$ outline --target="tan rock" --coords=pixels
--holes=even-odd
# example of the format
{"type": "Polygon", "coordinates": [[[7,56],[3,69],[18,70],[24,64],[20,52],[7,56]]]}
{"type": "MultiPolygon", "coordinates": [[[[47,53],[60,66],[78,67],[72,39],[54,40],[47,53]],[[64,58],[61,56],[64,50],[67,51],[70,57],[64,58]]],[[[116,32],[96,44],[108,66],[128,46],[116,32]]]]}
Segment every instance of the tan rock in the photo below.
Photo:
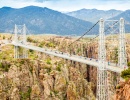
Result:
{"type": "Polygon", "coordinates": [[[36,84],[37,85],[33,85],[32,88],[31,96],[32,100],[35,98],[39,97],[41,92],[40,89],[40,87],[36,84]]]}
{"type": "Polygon", "coordinates": [[[78,95],[76,91],[76,87],[74,83],[73,82],[69,82],[69,84],[67,90],[67,100],[77,100],[77,97],[78,95]]]}
{"type": "Polygon", "coordinates": [[[62,67],[61,66],[61,70],[63,74],[63,75],[68,83],[69,79],[69,71],[67,66],[66,65],[62,67]]]}
{"type": "Polygon", "coordinates": [[[11,94],[11,100],[20,100],[19,92],[18,88],[14,88],[11,94]]]}
{"type": "Polygon", "coordinates": [[[66,81],[65,76],[61,73],[57,74],[56,73],[55,80],[54,90],[61,92],[64,92],[66,88],[66,81]]]}
{"type": "Polygon", "coordinates": [[[120,88],[116,89],[116,93],[113,97],[113,100],[130,100],[130,80],[125,82],[121,82],[119,83],[119,87],[120,88]]]}
{"type": "Polygon", "coordinates": [[[45,99],[49,98],[50,94],[50,91],[53,90],[54,86],[53,88],[54,84],[53,86],[54,82],[54,81],[53,77],[47,74],[44,74],[44,79],[42,83],[44,88],[44,97],[45,99]]]}

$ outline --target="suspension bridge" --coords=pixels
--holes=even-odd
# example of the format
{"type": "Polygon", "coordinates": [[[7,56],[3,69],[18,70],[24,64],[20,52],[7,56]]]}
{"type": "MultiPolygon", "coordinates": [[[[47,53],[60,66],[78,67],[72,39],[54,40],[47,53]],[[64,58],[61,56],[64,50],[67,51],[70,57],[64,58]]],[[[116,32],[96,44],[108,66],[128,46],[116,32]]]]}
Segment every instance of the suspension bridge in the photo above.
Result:
{"type": "Polygon", "coordinates": [[[124,68],[127,69],[127,59],[126,54],[125,37],[125,32],[124,23],[124,19],[122,18],[118,21],[117,20],[111,21],[113,20],[108,20],[108,22],[115,22],[111,25],[105,30],[105,26],[104,25],[105,21],[101,18],[98,22],[94,24],[91,28],[80,37],[69,45],[69,46],[71,45],[80,39],[87,34],[99,23],[99,34],[95,37],[92,40],[98,37],[99,37],[98,44],[98,59],[94,59],[86,57],[78,56],[79,55],[74,55],[67,53],[62,52],[54,50],[47,49],[31,45],[27,44],[26,27],[27,26],[23,25],[22,34],[22,43],[20,39],[19,41],[19,37],[18,35],[19,31],[17,27],[17,25],[15,25],[14,34],[14,39],[11,43],[13,46],[14,44],[14,58],[18,59],[19,57],[20,59],[18,47],[20,47],[24,48],[22,58],[27,58],[28,56],[27,49],[29,49],[44,53],[50,55],[51,55],[65,59],[67,59],[73,61],[78,62],[89,65],[96,67],[97,67],[97,91],[96,96],[97,100],[109,100],[108,93],[107,82],[107,71],[113,71],[111,72],[122,73],[120,72],[124,70],[124,68]],[[116,23],[119,23],[118,29],[119,31],[119,36],[118,41],[119,39],[118,56],[118,64],[110,63],[110,65],[106,59],[106,52],[105,37],[105,32],[111,29],[115,30],[110,33],[114,33],[117,28],[116,26],[116,29],[113,28],[115,28],[114,26],[118,24],[116,23]]]}

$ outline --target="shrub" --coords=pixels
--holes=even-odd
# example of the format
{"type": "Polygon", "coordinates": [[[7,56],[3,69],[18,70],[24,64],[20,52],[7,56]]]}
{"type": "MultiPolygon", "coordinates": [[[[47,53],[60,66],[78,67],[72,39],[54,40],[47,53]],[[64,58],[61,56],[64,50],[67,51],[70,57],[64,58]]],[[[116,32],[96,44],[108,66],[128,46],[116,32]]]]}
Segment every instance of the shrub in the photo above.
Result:
{"type": "Polygon", "coordinates": [[[46,62],[47,64],[51,64],[51,60],[49,59],[47,59],[46,62]]]}
{"type": "Polygon", "coordinates": [[[53,70],[50,68],[45,68],[47,69],[47,73],[49,73],[53,70]]]}
{"type": "Polygon", "coordinates": [[[39,47],[43,47],[45,44],[46,43],[42,41],[39,46],[39,47]]]}
{"type": "Polygon", "coordinates": [[[130,68],[130,62],[129,62],[127,64],[130,68]]]}
{"type": "Polygon", "coordinates": [[[1,67],[3,71],[8,72],[8,71],[10,67],[10,65],[5,64],[7,65],[3,65],[1,62],[0,64],[0,69],[1,67]]]}
{"type": "Polygon", "coordinates": [[[29,49],[29,52],[34,53],[34,50],[29,49]]]}
{"type": "Polygon", "coordinates": [[[32,42],[34,40],[32,38],[28,37],[27,40],[28,42],[32,42]]]}
{"type": "Polygon", "coordinates": [[[58,65],[56,68],[57,71],[61,71],[61,66],[63,65],[59,64],[58,65]]]}
{"type": "Polygon", "coordinates": [[[20,92],[21,99],[19,100],[28,100],[26,99],[30,98],[31,90],[32,92],[31,87],[29,87],[27,92],[20,92]]]}
{"type": "Polygon", "coordinates": [[[37,47],[43,47],[43,45],[41,44],[37,47]]]}
{"type": "Polygon", "coordinates": [[[77,50],[77,52],[78,54],[81,50],[79,47],[77,50]]]}
{"type": "Polygon", "coordinates": [[[5,36],[3,36],[3,39],[5,39],[5,36]]]}
{"type": "Polygon", "coordinates": [[[0,63],[0,68],[2,68],[2,63],[0,63]]]}
{"type": "Polygon", "coordinates": [[[33,67],[30,66],[29,69],[30,72],[33,73],[33,67]]]}
{"type": "Polygon", "coordinates": [[[55,90],[53,91],[56,96],[59,92],[55,90]]]}
{"type": "Polygon", "coordinates": [[[47,43],[46,46],[49,47],[55,47],[55,44],[51,42],[49,43],[47,43]]]}
{"type": "Polygon", "coordinates": [[[7,72],[8,72],[8,71],[10,67],[11,66],[8,65],[4,66],[4,71],[7,72]]]}
{"type": "Polygon", "coordinates": [[[125,79],[126,79],[130,78],[130,68],[127,69],[121,72],[121,77],[125,79]]]}
{"type": "Polygon", "coordinates": [[[117,84],[116,89],[120,89],[120,85],[118,85],[117,84]]]}

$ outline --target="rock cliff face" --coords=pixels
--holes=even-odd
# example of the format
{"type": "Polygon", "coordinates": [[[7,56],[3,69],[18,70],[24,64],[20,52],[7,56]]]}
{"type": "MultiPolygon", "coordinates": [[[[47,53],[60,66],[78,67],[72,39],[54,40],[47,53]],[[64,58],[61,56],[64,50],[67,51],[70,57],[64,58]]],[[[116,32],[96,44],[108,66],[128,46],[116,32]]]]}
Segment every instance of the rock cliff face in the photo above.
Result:
{"type": "Polygon", "coordinates": [[[84,76],[77,67],[69,66],[65,64],[65,61],[61,60],[56,61],[52,61],[51,58],[46,59],[48,60],[43,61],[24,59],[20,59],[16,61],[12,61],[8,62],[6,61],[1,62],[0,67],[0,100],[47,100],[91,100],[95,100],[95,97],[93,93],[91,83],[87,82],[85,78],[84,80],[84,76]],[[6,71],[5,69],[6,67],[6,71]]]}
{"type": "MultiPolygon", "coordinates": [[[[58,38],[60,39],[56,38],[54,38],[50,41],[57,44],[56,45],[60,46],[58,47],[59,51],[66,52],[68,52],[73,55],[77,55],[86,57],[90,58],[90,60],[94,59],[98,61],[97,58],[98,60],[98,43],[97,41],[93,41],[93,43],[85,43],[82,41],[78,41],[74,43],[72,41],[76,41],[72,39],[58,38]],[[72,46],[68,46],[72,43],[74,44],[70,45],[72,46]],[[59,42],[60,40],[60,44],[59,42]]],[[[73,61],[68,61],[71,62],[72,66],[74,66],[80,70],[80,72],[84,73],[84,78],[86,78],[88,82],[91,82],[93,87],[92,89],[96,97],[96,93],[97,77],[97,68],[92,66],[82,64],[82,63],[75,62],[73,61]],[[81,71],[80,68],[84,68],[85,69],[81,71]]],[[[117,47],[113,46],[109,46],[111,42],[107,41],[106,42],[107,55],[108,55],[106,59],[108,59],[106,60],[114,63],[117,63],[117,58],[118,60],[117,53],[117,47]]],[[[108,74],[108,78],[109,82],[108,83],[109,87],[109,91],[110,89],[111,91],[110,95],[112,96],[115,91],[115,85],[117,84],[118,80],[117,80],[119,76],[115,73],[107,71],[109,72],[107,72],[108,74]]]]}
{"type": "Polygon", "coordinates": [[[116,93],[113,99],[114,100],[130,100],[130,80],[129,80],[125,82],[120,82],[119,85],[117,85],[116,93]]]}
{"type": "MultiPolygon", "coordinates": [[[[87,100],[91,99],[94,100],[96,95],[97,73],[97,68],[87,65],[76,62],[58,58],[51,56],[51,57],[47,55],[42,53],[38,53],[34,51],[30,51],[29,54],[29,58],[34,60],[25,59],[21,60],[6,62],[8,61],[3,61],[0,65],[0,79],[1,77],[0,84],[0,97],[9,98],[13,100],[17,100],[21,99],[25,100],[28,98],[31,100],[39,99],[43,100],[87,100]]],[[[81,56],[97,59],[98,57],[98,46],[97,41],[93,41],[91,44],[82,42],[83,41],[78,41],[72,45],[70,46],[69,46],[74,40],[67,38],[54,38],[56,37],[48,39],[36,41],[30,39],[30,43],[32,41],[32,45],[36,45],[37,46],[55,50],[59,50],[59,51],[81,56]]],[[[112,72],[108,72],[108,82],[110,93],[109,95],[112,97],[115,92],[115,88],[118,82],[117,78],[119,77],[118,74],[112,72]]],[[[106,42],[107,53],[107,59],[108,61],[117,62],[117,48],[114,48],[109,46],[110,42],[106,42]],[[111,49],[113,49],[113,52],[111,52],[111,49]]],[[[11,54],[10,59],[12,59],[13,55],[12,50],[11,54]]],[[[130,53],[128,49],[127,51],[128,55],[130,53]]],[[[5,59],[10,57],[6,55],[5,59]]],[[[4,51],[3,54],[6,54],[4,51]]]]}

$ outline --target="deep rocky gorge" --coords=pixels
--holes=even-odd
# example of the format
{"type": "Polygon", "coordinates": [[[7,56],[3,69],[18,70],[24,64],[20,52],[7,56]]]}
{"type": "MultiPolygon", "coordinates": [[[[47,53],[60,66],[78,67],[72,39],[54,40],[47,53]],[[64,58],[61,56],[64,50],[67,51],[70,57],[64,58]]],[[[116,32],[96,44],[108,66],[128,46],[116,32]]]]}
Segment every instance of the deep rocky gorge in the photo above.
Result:
{"type": "MultiPolygon", "coordinates": [[[[87,65],[72,61],[51,56],[31,50],[29,50],[29,55],[28,59],[13,59],[13,46],[7,46],[3,47],[2,48],[2,52],[1,50],[0,56],[2,59],[0,63],[0,100],[95,100],[96,95],[97,75],[97,68],[92,66],[87,65]]],[[[89,39],[87,40],[82,40],[78,41],[70,46],[70,44],[76,40],[68,37],[64,38],[60,37],[42,38],[42,36],[41,35],[39,40],[38,38],[40,37],[37,36],[33,37],[27,38],[31,45],[33,45],[46,48],[53,50],[58,50],[64,53],[69,53],[71,57],[71,55],[77,55],[87,57],[89,57],[91,61],[93,57],[96,61],[98,58],[98,43],[99,42],[95,41],[89,43],[86,43],[86,41],[90,41],[89,39]]],[[[109,96],[111,100],[123,100],[125,99],[120,99],[122,94],[124,90],[120,90],[120,92],[119,93],[119,88],[116,88],[119,81],[119,74],[108,71],[109,96]],[[113,95],[115,94],[116,96],[113,95]]],[[[107,54],[107,60],[116,63],[118,58],[117,55],[117,47],[111,47],[108,45],[112,42],[106,42],[107,54]],[[113,52],[111,52],[111,49],[113,49],[113,52]]],[[[127,55],[129,55],[129,46],[127,43],[127,55]]],[[[129,58],[128,56],[128,60],[129,62],[129,58]]],[[[20,50],[22,50],[21,47],[20,50]]],[[[129,85],[128,83],[127,86],[129,85]]],[[[122,88],[125,89],[127,88],[122,88]]]]}
{"type": "Polygon", "coordinates": [[[86,73],[80,72],[80,70],[84,70],[86,69],[82,68],[81,67],[79,71],[78,67],[73,67],[70,63],[70,66],[66,65],[64,61],[60,61],[50,62],[51,58],[46,58],[48,59],[44,61],[24,59],[20,59],[13,61],[9,62],[5,61],[1,62],[1,66],[0,85],[0,100],[91,100],[95,100],[95,97],[92,90],[92,84],[86,81],[86,79],[84,79],[84,75],[82,75],[86,73]],[[5,68],[6,66],[6,70],[5,68]]]}

